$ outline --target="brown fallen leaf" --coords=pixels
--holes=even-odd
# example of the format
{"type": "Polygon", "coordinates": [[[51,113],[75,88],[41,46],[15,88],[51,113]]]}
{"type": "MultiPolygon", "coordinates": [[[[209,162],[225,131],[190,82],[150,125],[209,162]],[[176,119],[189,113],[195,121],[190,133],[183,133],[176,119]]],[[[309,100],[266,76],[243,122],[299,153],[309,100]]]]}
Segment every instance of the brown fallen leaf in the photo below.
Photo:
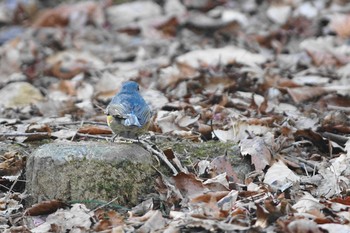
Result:
{"type": "Polygon", "coordinates": [[[298,219],[300,220],[295,220],[288,224],[287,228],[288,232],[293,233],[307,232],[310,233],[320,233],[322,232],[314,221],[305,219],[298,219]]]}
{"type": "Polygon", "coordinates": [[[219,174],[226,172],[226,174],[229,180],[233,180],[235,182],[241,182],[238,178],[237,174],[234,171],[231,164],[226,155],[222,155],[215,158],[214,158],[210,164],[209,169],[210,169],[209,172],[212,178],[218,175],[219,174]]]}
{"type": "Polygon", "coordinates": [[[330,24],[330,28],[337,33],[340,37],[347,38],[350,36],[350,15],[344,15],[339,14],[335,15],[332,15],[330,24]]]}
{"type": "Polygon", "coordinates": [[[191,203],[202,202],[204,202],[209,203],[212,198],[214,198],[216,201],[217,202],[224,197],[230,192],[228,191],[218,191],[216,192],[212,192],[203,194],[196,197],[192,199],[191,198],[191,203]]]}
{"type": "Polygon", "coordinates": [[[24,142],[35,141],[50,138],[50,136],[52,132],[52,130],[49,125],[45,124],[32,124],[28,126],[28,127],[25,131],[25,133],[33,133],[33,135],[28,136],[24,141],[24,142]],[[47,133],[47,135],[41,134],[39,133],[47,133]],[[37,133],[39,134],[34,134],[37,133]]]}
{"type": "Polygon", "coordinates": [[[224,65],[229,64],[235,63],[237,62],[248,66],[252,66],[266,62],[267,58],[261,55],[262,54],[252,53],[246,50],[233,46],[229,46],[221,48],[212,48],[203,50],[199,50],[191,51],[176,58],[176,63],[185,63],[193,68],[199,68],[205,66],[215,66],[219,62],[224,65]]]}
{"type": "Polygon", "coordinates": [[[122,226],[125,224],[124,219],[124,217],[120,215],[120,214],[113,210],[108,210],[108,211],[101,209],[97,209],[99,210],[95,211],[95,215],[99,221],[98,222],[94,227],[94,230],[97,231],[102,231],[111,230],[115,228],[116,227],[122,226]]]}
{"type": "Polygon", "coordinates": [[[206,124],[200,123],[198,123],[198,127],[197,130],[202,136],[204,138],[207,140],[212,139],[212,126],[206,124]]]}
{"type": "Polygon", "coordinates": [[[53,199],[55,200],[45,201],[41,202],[34,205],[29,208],[26,209],[25,214],[30,216],[47,215],[53,213],[57,210],[68,206],[68,204],[62,201],[53,199]]]}
{"type": "Polygon", "coordinates": [[[177,188],[172,184],[170,179],[165,176],[166,175],[161,174],[161,176],[157,177],[155,181],[155,188],[160,195],[165,201],[163,202],[167,205],[165,207],[169,209],[166,211],[170,211],[171,206],[172,206],[179,203],[183,198],[183,196],[177,188]]]}
{"type": "MultiPolygon", "coordinates": [[[[66,94],[71,96],[75,96],[77,91],[76,90],[76,86],[72,81],[68,80],[62,80],[59,82],[58,89],[59,90],[66,94]]],[[[58,77],[57,75],[56,77],[58,77]]]]}
{"type": "Polygon", "coordinates": [[[266,166],[270,166],[272,163],[272,156],[270,152],[263,139],[263,138],[259,137],[255,137],[252,139],[243,139],[240,143],[241,153],[243,156],[250,155],[251,157],[251,162],[254,166],[256,171],[262,171],[266,166]]]}
{"type": "Polygon", "coordinates": [[[227,191],[230,189],[229,184],[226,173],[222,173],[212,178],[207,180],[204,182],[203,183],[209,190],[214,191],[227,191]]]}
{"type": "Polygon", "coordinates": [[[255,206],[256,204],[257,211],[256,209],[257,220],[255,224],[255,226],[262,227],[260,228],[265,228],[269,225],[268,220],[268,216],[269,214],[267,210],[263,208],[260,204],[256,203],[255,206]]]}
{"type": "Polygon", "coordinates": [[[2,155],[1,158],[2,162],[0,162],[0,176],[6,176],[19,175],[20,173],[23,169],[25,165],[25,161],[23,157],[18,153],[14,151],[10,151],[12,152],[7,152],[2,155]]]}
{"type": "Polygon", "coordinates": [[[148,212],[153,214],[151,214],[151,215],[145,222],[137,231],[137,232],[142,233],[155,232],[159,231],[165,227],[167,222],[167,221],[164,217],[163,219],[162,213],[158,210],[152,210],[148,212]]]}
{"type": "Polygon", "coordinates": [[[86,61],[82,60],[76,60],[74,61],[70,61],[70,64],[65,64],[65,62],[63,61],[59,61],[53,65],[49,71],[54,76],[61,79],[70,79],[77,75],[78,74],[83,72],[87,70],[87,68],[86,61]]]}
{"type": "Polygon", "coordinates": [[[184,197],[191,198],[196,197],[194,196],[200,195],[207,191],[209,191],[208,190],[200,180],[196,178],[194,174],[186,174],[182,172],[175,175],[177,176],[172,177],[173,182],[174,181],[176,188],[178,188],[183,195],[184,197]]]}
{"type": "Polygon", "coordinates": [[[177,17],[173,16],[174,17],[171,17],[164,22],[163,22],[159,25],[156,26],[157,29],[161,31],[164,35],[164,36],[169,37],[174,37],[176,34],[177,28],[179,24],[179,19],[178,21],[177,17]]]}
{"type": "Polygon", "coordinates": [[[280,160],[280,161],[275,162],[266,172],[263,182],[273,187],[280,188],[284,185],[291,183],[300,181],[300,177],[296,175],[293,171],[288,168],[287,165],[280,160]]]}
{"type": "Polygon", "coordinates": [[[45,59],[46,65],[45,72],[48,74],[63,80],[71,79],[77,75],[86,71],[91,68],[101,68],[104,63],[101,60],[91,53],[86,51],[79,51],[69,50],[61,52],[55,53],[45,59]]]}
{"type": "Polygon", "coordinates": [[[59,209],[53,213],[47,216],[45,222],[32,229],[31,228],[32,232],[74,232],[75,229],[79,229],[82,232],[86,232],[91,229],[92,225],[93,225],[93,221],[91,221],[93,216],[93,212],[88,210],[85,205],[79,204],[73,204],[71,208],[67,209],[59,209]]]}
{"type": "Polygon", "coordinates": [[[89,21],[93,22],[97,24],[100,23],[97,21],[104,21],[103,16],[102,8],[110,4],[107,0],[102,5],[96,2],[90,1],[81,2],[74,4],[64,4],[52,9],[47,9],[41,12],[37,18],[34,22],[32,26],[35,27],[66,27],[68,24],[73,23],[81,25],[85,25],[89,21]],[[79,18],[79,20],[76,19],[79,18]]]}
{"type": "Polygon", "coordinates": [[[193,117],[188,115],[185,111],[175,111],[171,112],[165,111],[159,111],[155,120],[155,122],[159,127],[162,131],[162,133],[172,133],[178,131],[183,131],[187,129],[192,125],[196,124],[201,115],[197,114],[199,115],[193,117]]]}
{"type": "Polygon", "coordinates": [[[214,196],[208,196],[210,197],[208,201],[206,202],[199,202],[191,203],[191,207],[192,211],[191,216],[194,217],[204,219],[208,218],[213,219],[222,219],[227,217],[228,213],[228,212],[221,209],[218,205],[217,198],[214,196]]]}
{"type": "Polygon", "coordinates": [[[345,197],[336,197],[328,201],[338,203],[345,205],[350,206],[350,197],[349,196],[345,197]]]}
{"type": "Polygon", "coordinates": [[[309,129],[305,129],[303,130],[298,130],[294,133],[295,141],[298,141],[304,139],[310,140],[315,146],[323,152],[328,152],[329,150],[329,143],[327,140],[323,139],[321,135],[320,134],[309,129]]]}
{"type": "Polygon", "coordinates": [[[330,91],[322,87],[299,87],[297,88],[288,88],[287,90],[289,94],[292,98],[295,103],[298,103],[309,100],[313,98],[315,98],[325,94],[329,92],[330,91]]]}
{"type": "Polygon", "coordinates": [[[273,199],[271,198],[269,198],[265,200],[263,205],[261,205],[257,203],[255,204],[257,208],[257,213],[256,211],[257,216],[257,220],[255,225],[260,227],[265,228],[269,226],[275,222],[282,214],[280,210],[275,204],[273,199]]]}
{"type": "Polygon", "coordinates": [[[88,125],[90,126],[84,126],[80,128],[79,128],[78,132],[80,133],[87,134],[95,135],[104,134],[111,134],[112,132],[108,127],[98,126],[88,125]]]}

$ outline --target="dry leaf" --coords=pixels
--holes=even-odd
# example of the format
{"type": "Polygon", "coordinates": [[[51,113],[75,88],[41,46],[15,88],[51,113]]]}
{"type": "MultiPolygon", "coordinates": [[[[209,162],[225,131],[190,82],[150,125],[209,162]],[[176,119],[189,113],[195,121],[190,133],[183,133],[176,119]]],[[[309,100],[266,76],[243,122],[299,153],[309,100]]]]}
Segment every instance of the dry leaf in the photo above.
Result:
{"type": "Polygon", "coordinates": [[[47,215],[53,213],[59,209],[62,208],[69,206],[64,202],[59,200],[51,200],[49,201],[44,201],[34,205],[27,209],[26,209],[25,213],[30,216],[47,215]]]}
{"type": "Polygon", "coordinates": [[[350,15],[344,15],[339,14],[335,15],[332,15],[331,17],[330,28],[336,32],[337,34],[338,35],[344,38],[348,38],[350,35],[350,15]]]}
{"type": "Polygon", "coordinates": [[[241,141],[240,146],[241,150],[241,154],[244,156],[249,155],[251,156],[251,161],[254,166],[256,171],[262,171],[267,166],[271,165],[272,161],[272,156],[270,152],[263,139],[259,137],[256,137],[252,139],[245,139],[241,141]]]}
{"type": "Polygon", "coordinates": [[[125,225],[124,220],[124,219],[120,214],[113,210],[106,211],[101,209],[95,211],[95,214],[98,220],[99,220],[97,224],[94,226],[94,230],[99,232],[100,231],[113,230],[118,227],[123,226],[125,225]]]}
{"type": "Polygon", "coordinates": [[[164,228],[165,227],[167,222],[165,218],[163,218],[161,212],[158,210],[154,211],[150,211],[152,212],[152,216],[136,231],[140,233],[145,233],[158,231],[164,228]]]}
{"type": "Polygon", "coordinates": [[[89,20],[98,23],[104,23],[99,21],[103,15],[101,7],[98,3],[91,1],[85,1],[87,2],[82,2],[70,5],[67,4],[56,7],[56,8],[44,10],[35,21],[33,24],[34,27],[64,27],[69,24],[81,27],[85,25],[89,20]]]}
{"type": "Polygon", "coordinates": [[[314,221],[305,219],[301,219],[299,220],[295,220],[288,224],[287,228],[289,232],[294,233],[304,232],[315,233],[322,233],[322,232],[318,227],[318,226],[314,221]]]}
{"type": "Polygon", "coordinates": [[[78,131],[79,133],[95,135],[102,134],[112,134],[112,131],[106,126],[107,127],[99,126],[82,126],[84,127],[80,127],[78,131]]]}
{"type": "Polygon", "coordinates": [[[273,186],[281,187],[286,184],[291,182],[292,183],[300,181],[300,177],[298,176],[291,170],[280,160],[279,161],[274,163],[267,171],[264,178],[264,183],[266,183],[273,186]]]}
{"type": "Polygon", "coordinates": [[[293,208],[294,209],[298,211],[298,213],[304,213],[313,210],[320,210],[325,207],[323,206],[325,205],[321,204],[319,200],[313,197],[310,193],[304,192],[304,195],[292,206],[293,208]]]}
{"type": "Polygon", "coordinates": [[[172,177],[172,181],[173,180],[176,187],[182,193],[184,197],[191,198],[192,198],[201,194],[202,194],[208,190],[201,181],[196,178],[195,175],[191,174],[186,174],[181,172],[176,175],[177,176],[172,177]]]}
{"type": "Polygon", "coordinates": [[[21,173],[25,165],[25,159],[18,153],[14,151],[10,152],[8,152],[4,153],[1,157],[0,168],[0,176],[15,176],[13,175],[19,176],[21,173]]]}
{"type": "Polygon", "coordinates": [[[205,66],[215,66],[219,64],[223,65],[235,63],[235,62],[249,66],[255,66],[253,65],[264,63],[267,58],[259,54],[255,54],[243,49],[237,47],[231,46],[217,49],[211,49],[192,51],[186,54],[177,57],[176,61],[179,63],[184,63],[190,66],[195,68],[199,68],[205,64],[205,66]]]}
{"type": "Polygon", "coordinates": [[[310,99],[318,97],[325,94],[329,92],[329,91],[322,87],[301,87],[297,88],[289,88],[287,89],[289,94],[290,94],[293,99],[295,103],[300,103],[304,101],[310,100],[310,99]]]}
{"type": "Polygon", "coordinates": [[[213,159],[209,166],[209,172],[212,176],[213,177],[223,173],[226,173],[227,176],[230,181],[239,182],[239,180],[236,173],[235,173],[229,160],[227,156],[223,155],[224,156],[219,156],[213,159]]]}

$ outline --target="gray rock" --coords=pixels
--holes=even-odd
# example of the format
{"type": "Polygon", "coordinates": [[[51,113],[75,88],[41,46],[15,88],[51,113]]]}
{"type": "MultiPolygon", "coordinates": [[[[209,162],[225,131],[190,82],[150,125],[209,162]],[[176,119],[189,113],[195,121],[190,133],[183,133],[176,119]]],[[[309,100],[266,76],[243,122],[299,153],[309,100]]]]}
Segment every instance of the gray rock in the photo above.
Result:
{"type": "Polygon", "coordinates": [[[45,144],[33,152],[28,158],[26,167],[27,189],[29,195],[28,204],[32,204],[44,200],[56,199],[86,201],[90,200],[101,201],[109,201],[117,197],[115,202],[121,205],[132,206],[138,203],[138,198],[151,192],[153,188],[154,175],[157,173],[152,167],[152,155],[138,144],[121,144],[105,142],[86,142],[82,143],[70,142],[45,144]]]}

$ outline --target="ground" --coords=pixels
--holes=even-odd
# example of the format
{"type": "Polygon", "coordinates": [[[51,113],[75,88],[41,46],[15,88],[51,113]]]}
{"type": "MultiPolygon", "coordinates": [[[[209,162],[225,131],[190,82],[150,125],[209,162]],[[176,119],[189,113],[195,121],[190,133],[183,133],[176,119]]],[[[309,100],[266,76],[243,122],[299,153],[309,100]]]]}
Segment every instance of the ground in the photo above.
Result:
{"type": "Polygon", "coordinates": [[[0,174],[2,178],[0,185],[0,230],[7,232],[60,232],[76,230],[83,232],[109,231],[170,232],[217,231],[260,232],[350,232],[349,224],[350,148],[350,68],[349,63],[350,3],[341,0],[297,1],[280,1],[232,0],[214,1],[193,0],[129,1],[63,1],[58,2],[9,0],[0,3],[0,97],[0,174]],[[48,199],[33,206],[28,205],[26,189],[25,164],[39,146],[57,143],[106,143],[113,134],[106,124],[105,108],[126,80],[132,80],[140,84],[140,92],[153,111],[148,133],[135,142],[144,147],[159,163],[150,193],[144,193],[135,207],[121,210],[113,197],[110,201],[84,200],[78,203],[67,200],[48,199]],[[98,204],[97,208],[85,207],[91,201],[98,204]]]}

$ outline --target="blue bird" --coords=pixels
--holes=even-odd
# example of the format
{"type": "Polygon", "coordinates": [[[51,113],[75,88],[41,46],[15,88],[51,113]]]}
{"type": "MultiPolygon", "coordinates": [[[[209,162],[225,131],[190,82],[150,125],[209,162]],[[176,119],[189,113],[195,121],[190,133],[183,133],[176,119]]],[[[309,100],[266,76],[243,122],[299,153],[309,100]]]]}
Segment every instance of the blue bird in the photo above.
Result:
{"type": "Polygon", "coordinates": [[[150,108],[142,97],[139,92],[139,85],[135,82],[130,81],[123,83],[120,92],[115,95],[109,104],[106,109],[107,118],[107,122],[109,126],[115,135],[112,140],[117,136],[134,139],[137,138],[148,130],[149,125],[152,112],[150,108]]]}

